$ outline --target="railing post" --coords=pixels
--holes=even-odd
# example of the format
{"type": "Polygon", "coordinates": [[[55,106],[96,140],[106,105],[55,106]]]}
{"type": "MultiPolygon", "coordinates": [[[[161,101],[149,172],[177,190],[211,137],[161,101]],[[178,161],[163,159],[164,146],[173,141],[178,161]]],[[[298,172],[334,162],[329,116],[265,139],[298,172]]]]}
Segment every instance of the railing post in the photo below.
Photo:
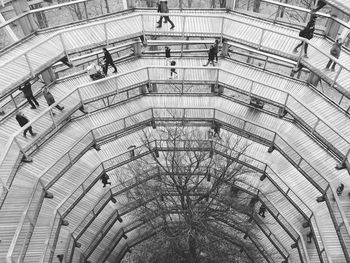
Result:
{"type": "Polygon", "coordinates": [[[301,58],[304,52],[306,42],[305,41],[307,40],[302,40],[302,44],[301,49],[299,53],[299,56],[297,60],[297,64],[298,66],[301,60],[301,58]]]}
{"type": "Polygon", "coordinates": [[[142,29],[142,35],[145,36],[144,20],[144,16],[143,13],[141,13],[141,17],[142,29]]]}
{"type": "Polygon", "coordinates": [[[62,45],[65,55],[67,55],[67,50],[66,45],[63,38],[62,33],[59,33],[59,37],[62,44],[62,45]]]}
{"type": "Polygon", "coordinates": [[[57,126],[56,121],[55,122],[53,114],[53,110],[52,107],[49,111],[50,116],[56,130],[57,126]]]}
{"type": "Polygon", "coordinates": [[[252,95],[252,92],[254,81],[251,81],[251,84],[249,88],[249,96],[251,99],[252,95]]]}
{"type": "Polygon", "coordinates": [[[277,133],[275,132],[272,140],[271,145],[268,149],[268,153],[271,153],[275,148],[274,144],[275,146],[275,142],[277,135],[277,133]]]}
{"type": "Polygon", "coordinates": [[[86,16],[86,21],[90,20],[89,19],[87,8],[87,7],[86,3],[88,2],[84,2],[84,8],[86,16]]]}
{"type": "Polygon", "coordinates": [[[183,20],[182,31],[182,37],[184,37],[185,30],[186,20],[186,16],[183,16],[183,20]]]}
{"type": "Polygon", "coordinates": [[[218,92],[216,93],[220,94],[219,89],[218,81],[219,77],[219,73],[220,71],[218,67],[217,70],[216,68],[217,74],[215,84],[215,86],[218,92]]]}
{"type": "Polygon", "coordinates": [[[34,78],[34,72],[32,67],[30,63],[29,56],[28,58],[28,53],[25,53],[24,55],[27,63],[28,65],[29,70],[32,78],[33,76],[34,78]]]}
{"type": "Polygon", "coordinates": [[[342,169],[344,169],[346,166],[346,162],[349,156],[350,152],[350,147],[349,149],[341,162],[337,164],[335,168],[339,170],[342,169]]]}
{"type": "Polygon", "coordinates": [[[265,29],[262,29],[262,31],[261,36],[259,41],[258,50],[260,50],[262,44],[264,33],[265,35],[265,29]]]}
{"type": "Polygon", "coordinates": [[[221,28],[220,37],[220,41],[222,44],[223,38],[223,31],[225,18],[223,15],[222,18],[221,28]]]}
{"type": "Polygon", "coordinates": [[[10,94],[11,99],[13,102],[16,109],[18,109],[18,107],[13,96],[13,93],[10,94]]]}
{"type": "Polygon", "coordinates": [[[335,77],[331,86],[331,88],[333,88],[339,76],[342,69],[343,69],[342,65],[339,65],[339,69],[335,77]]]}
{"type": "Polygon", "coordinates": [[[79,87],[77,90],[80,102],[81,102],[81,105],[84,105],[81,92],[79,87]]]}
{"type": "Polygon", "coordinates": [[[104,30],[105,36],[106,46],[108,46],[108,36],[107,27],[107,23],[104,23],[104,30]]]}
{"type": "Polygon", "coordinates": [[[181,94],[185,93],[184,92],[184,88],[185,76],[186,68],[184,68],[183,71],[182,83],[181,94]]]}
{"type": "Polygon", "coordinates": [[[320,120],[317,116],[317,120],[312,130],[312,135],[316,129],[317,126],[320,120]]]}
{"type": "Polygon", "coordinates": [[[13,139],[19,148],[21,153],[23,154],[23,157],[26,162],[32,162],[32,158],[27,155],[22,147],[19,143],[16,136],[14,136],[14,139],[13,139]]]}

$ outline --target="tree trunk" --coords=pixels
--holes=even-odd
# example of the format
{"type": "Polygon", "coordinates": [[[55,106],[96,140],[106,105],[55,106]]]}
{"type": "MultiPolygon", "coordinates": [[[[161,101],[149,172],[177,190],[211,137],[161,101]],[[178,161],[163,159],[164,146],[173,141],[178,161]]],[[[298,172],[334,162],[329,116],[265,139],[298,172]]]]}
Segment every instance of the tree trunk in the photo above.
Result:
{"type": "Polygon", "coordinates": [[[197,252],[196,254],[197,248],[197,244],[196,240],[192,235],[191,230],[190,232],[188,242],[189,249],[190,255],[190,262],[196,263],[197,261],[197,252]]]}

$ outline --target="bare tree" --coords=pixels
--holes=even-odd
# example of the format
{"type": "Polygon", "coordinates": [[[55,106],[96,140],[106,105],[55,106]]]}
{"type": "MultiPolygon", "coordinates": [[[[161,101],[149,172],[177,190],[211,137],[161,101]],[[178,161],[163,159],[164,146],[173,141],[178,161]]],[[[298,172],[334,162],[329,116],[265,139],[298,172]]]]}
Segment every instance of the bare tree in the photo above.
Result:
{"type": "MultiPolygon", "coordinates": [[[[258,176],[255,171],[243,165],[240,160],[244,160],[244,153],[249,146],[238,137],[228,136],[220,137],[220,129],[216,123],[213,131],[205,131],[201,129],[186,128],[181,126],[167,127],[157,132],[145,132],[142,139],[144,143],[153,154],[147,158],[141,158],[124,170],[120,178],[132,178],[137,183],[126,193],[129,208],[135,210],[134,215],[138,220],[143,220],[149,230],[157,233],[153,238],[138,248],[138,257],[142,258],[142,262],[229,262],[244,262],[248,259],[258,263],[261,256],[251,242],[242,238],[245,232],[253,236],[256,229],[255,223],[251,219],[254,212],[254,206],[258,200],[256,196],[245,193],[238,185],[247,183],[246,178],[252,176],[258,176]]],[[[122,184],[130,186],[128,181],[123,180],[122,184]]]]}

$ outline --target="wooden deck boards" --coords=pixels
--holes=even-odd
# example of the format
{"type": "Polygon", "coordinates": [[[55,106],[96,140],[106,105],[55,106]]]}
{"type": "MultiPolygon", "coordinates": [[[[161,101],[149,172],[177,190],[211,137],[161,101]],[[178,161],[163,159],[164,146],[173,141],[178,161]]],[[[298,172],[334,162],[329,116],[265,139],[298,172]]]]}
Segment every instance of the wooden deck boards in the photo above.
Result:
{"type": "MultiPolygon", "coordinates": [[[[223,33],[229,38],[257,46],[261,30],[256,26],[261,26],[264,28],[289,35],[297,36],[298,32],[289,28],[276,25],[257,19],[237,14],[222,14],[223,16],[232,17],[238,21],[225,20],[223,33]]],[[[140,17],[137,12],[133,14],[124,16],[122,20],[112,21],[111,19],[107,26],[109,39],[124,39],[132,35],[140,35],[143,27],[147,31],[157,34],[163,31],[168,32],[168,28],[165,27],[160,30],[155,29],[156,16],[145,15],[143,24],[140,17]]],[[[74,50],[94,45],[103,43],[105,38],[105,34],[103,30],[103,25],[92,23],[87,27],[78,27],[74,30],[62,31],[67,50],[74,50]]],[[[291,51],[298,41],[282,35],[266,32],[261,45],[265,48],[283,56],[292,56],[291,51]]],[[[211,36],[218,34],[217,25],[221,24],[220,18],[189,17],[185,29],[186,35],[187,33],[211,36]],[[193,19],[193,23],[189,22],[193,19]]],[[[56,59],[57,55],[62,54],[62,48],[58,43],[58,37],[54,37],[54,39],[46,42],[36,48],[33,69],[35,70],[45,63],[54,63],[52,59],[56,59]]],[[[16,70],[10,65],[1,70],[0,79],[4,76],[7,76],[4,80],[1,92],[13,88],[11,83],[15,83],[24,78],[28,72],[23,72],[16,70]]],[[[316,63],[319,70],[323,69],[327,61],[326,57],[316,52],[310,48],[308,63],[316,63]]],[[[316,36],[311,42],[318,46],[323,50],[329,50],[332,44],[327,40],[316,36]]],[[[344,70],[340,75],[338,84],[347,90],[349,72],[345,73],[344,70]]],[[[176,27],[172,34],[177,35],[181,34],[182,26],[181,22],[183,18],[174,16],[176,27]]],[[[350,68],[350,55],[344,50],[341,55],[340,61],[350,68]]],[[[30,42],[29,47],[39,42],[40,38],[32,38],[25,42],[30,42]]],[[[11,50],[13,57],[17,54],[20,54],[19,50],[21,45],[15,47],[11,50]]],[[[328,76],[332,76],[333,72],[322,72],[328,76]]],[[[23,56],[20,60],[25,60],[23,56]]],[[[6,56],[4,60],[6,63],[6,56]]]]}

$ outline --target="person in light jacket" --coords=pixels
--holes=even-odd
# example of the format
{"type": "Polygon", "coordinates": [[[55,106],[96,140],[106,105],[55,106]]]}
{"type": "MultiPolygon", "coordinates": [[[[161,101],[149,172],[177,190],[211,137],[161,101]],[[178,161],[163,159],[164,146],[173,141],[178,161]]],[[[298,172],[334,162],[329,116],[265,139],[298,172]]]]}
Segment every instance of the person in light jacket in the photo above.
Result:
{"type": "MultiPolygon", "coordinates": [[[[47,87],[45,88],[44,89],[43,94],[46,101],[48,105],[49,106],[50,106],[55,103],[55,100],[53,96],[49,91],[47,87]]],[[[64,108],[63,106],[57,105],[55,106],[58,110],[62,111],[64,108]]]]}
{"type": "MultiPolygon", "coordinates": [[[[333,45],[330,51],[330,54],[334,57],[338,59],[339,59],[341,51],[342,43],[342,39],[340,38],[338,38],[333,45]]],[[[335,71],[335,68],[336,62],[331,59],[330,58],[326,66],[326,70],[328,70],[331,66],[331,70],[334,71],[335,71]]]]}

